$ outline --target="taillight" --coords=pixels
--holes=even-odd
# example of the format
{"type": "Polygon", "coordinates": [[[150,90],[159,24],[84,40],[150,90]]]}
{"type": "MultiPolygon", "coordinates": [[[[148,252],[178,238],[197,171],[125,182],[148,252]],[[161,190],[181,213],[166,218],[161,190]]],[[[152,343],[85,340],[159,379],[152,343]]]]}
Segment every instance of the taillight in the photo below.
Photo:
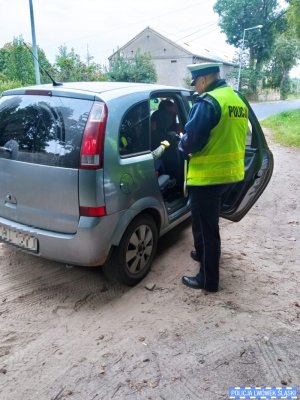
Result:
{"type": "Polygon", "coordinates": [[[102,217],[106,215],[106,210],[105,206],[93,207],[86,207],[80,206],[80,216],[95,217],[102,217]]]}
{"type": "Polygon", "coordinates": [[[34,95],[38,96],[36,95],[45,96],[52,96],[52,91],[46,90],[40,90],[30,89],[25,91],[25,95],[34,95]]]}
{"type": "Polygon", "coordinates": [[[108,112],[106,104],[101,102],[95,102],[92,107],[88,119],[84,132],[83,137],[81,148],[80,163],[80,168],[85,169],[97,169],[103,167],[104,139],[108,112]]]}

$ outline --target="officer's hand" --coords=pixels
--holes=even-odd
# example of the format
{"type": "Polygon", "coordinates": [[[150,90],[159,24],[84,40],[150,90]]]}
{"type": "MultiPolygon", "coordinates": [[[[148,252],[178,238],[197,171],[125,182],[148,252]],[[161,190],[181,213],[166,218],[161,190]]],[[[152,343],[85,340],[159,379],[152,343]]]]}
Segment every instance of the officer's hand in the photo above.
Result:
{"type": "Polygon", "coordinates": [[[167,140],[165,140],[161,142],[161,146],[162,145],[166,148],[167,148],[171,145],[170,144],[167,140]]]}

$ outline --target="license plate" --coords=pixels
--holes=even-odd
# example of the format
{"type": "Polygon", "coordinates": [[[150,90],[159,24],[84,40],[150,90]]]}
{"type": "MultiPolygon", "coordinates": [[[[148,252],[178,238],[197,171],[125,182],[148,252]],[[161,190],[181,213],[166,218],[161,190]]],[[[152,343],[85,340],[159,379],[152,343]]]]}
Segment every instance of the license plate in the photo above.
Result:
{"type": "Polygon", "coordinates": [[[28,234],[20,232],[11,228],[3,227],[5,226],[0,225],[0,240],[1,240],[5,242],[30,251],[37,252],[38,248],[38,239],[28,234]]]}

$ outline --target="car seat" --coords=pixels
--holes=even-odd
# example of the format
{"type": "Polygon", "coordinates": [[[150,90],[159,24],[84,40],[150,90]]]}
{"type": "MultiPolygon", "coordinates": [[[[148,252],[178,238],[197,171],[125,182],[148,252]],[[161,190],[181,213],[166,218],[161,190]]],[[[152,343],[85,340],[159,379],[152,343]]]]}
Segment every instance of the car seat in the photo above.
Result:
{"type": "Polygon", "coordinates": [[[169,189],[173,188],[176,184],[176,179],[174,178],[172,179],[169,174],[165,174],[158,176],[158,182],[160,190],[164,195],[169,189]]]}

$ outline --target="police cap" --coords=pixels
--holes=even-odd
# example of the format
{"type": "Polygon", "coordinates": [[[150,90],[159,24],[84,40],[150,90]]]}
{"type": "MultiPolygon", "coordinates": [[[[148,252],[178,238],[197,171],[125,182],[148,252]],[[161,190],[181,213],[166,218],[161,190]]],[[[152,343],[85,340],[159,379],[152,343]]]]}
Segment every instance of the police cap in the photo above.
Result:
{"type": "Polygon", "coordinates": [[[192,64],[187,66],[188,70],[191,72],[192,76],[191,86],[194,86],[195,84],[196,79],[201,76],[205,76],[214,73],[220,72],[220,67],[223,63],[202,63],[198,64],[192,64]]]}

